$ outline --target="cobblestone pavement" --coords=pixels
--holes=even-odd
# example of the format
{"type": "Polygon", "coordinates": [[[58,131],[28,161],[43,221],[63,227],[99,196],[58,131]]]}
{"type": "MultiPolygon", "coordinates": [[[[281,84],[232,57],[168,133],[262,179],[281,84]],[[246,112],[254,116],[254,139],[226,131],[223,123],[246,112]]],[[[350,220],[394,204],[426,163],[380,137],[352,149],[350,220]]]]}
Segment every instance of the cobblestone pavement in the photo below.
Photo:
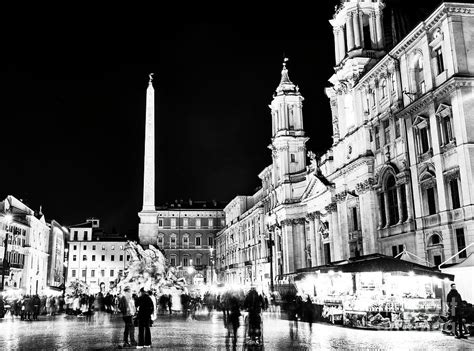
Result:
{"type": "MultiPolygon", "coordinates": [[[[267,313],[264,317],[264,342],[265,350],[474,350],[474,337],[467,340],[459,340],[438,332],[408,331],[374,331],[353,329],[323,324],[313,324],[311,333],[307,323],[299,323],[298,331],[294,329],[293,338],[290,337],[289,322],[267,313]]],[[[123,321],[120,316],[98,313],[89,319],[71,316],[41,317],[40,321],[30,322],[10,318],[0,319],[0,350],[111,350],[118,349],[122,342],[123,321]]],[[[216,312],[209,315],[196,316],[197,320],[187,319],[181,316],[160,315],[151,330],[153,349],[180,350],[233,350],[232,341],[227,335],[221,313],[216,312]]],[[[244,349],[243,341],[244,327],[240,326],[236,350],[244,349]]]]}

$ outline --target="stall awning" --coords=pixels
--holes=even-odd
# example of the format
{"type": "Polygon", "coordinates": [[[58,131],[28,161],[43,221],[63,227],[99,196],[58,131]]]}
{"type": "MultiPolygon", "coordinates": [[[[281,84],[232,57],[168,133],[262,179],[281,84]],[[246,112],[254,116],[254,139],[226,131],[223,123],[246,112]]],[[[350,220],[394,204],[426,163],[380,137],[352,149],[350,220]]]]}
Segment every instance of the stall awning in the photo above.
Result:
{"type": "Polygon", "coordinates": [[[317,272],[326,273],[331,270],[341,272],[412,272],[416,275],[423,275],[434,276],[442,279],[446,278],[450,280],[454,280],[454,275],[442,273],[435,267],[429,267],[389,256],[378,254],[372,254],[370,255],[362,256],[341,261],[333,262],[329,265],[319,266],[297,270],[298,273],[317,272]]]}

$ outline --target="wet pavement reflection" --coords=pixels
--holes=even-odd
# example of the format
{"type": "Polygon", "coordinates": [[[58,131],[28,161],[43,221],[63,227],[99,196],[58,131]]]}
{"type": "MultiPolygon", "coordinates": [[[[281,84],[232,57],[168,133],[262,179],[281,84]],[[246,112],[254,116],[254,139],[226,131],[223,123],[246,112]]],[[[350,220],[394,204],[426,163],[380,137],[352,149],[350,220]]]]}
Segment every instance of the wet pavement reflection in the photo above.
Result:
{"type": "MultiPolygon", "coordinates": [[[[311,331],[308,323],[300,322],[296,324],[280,318],[280,315],[273,313],[263,313],[263,341],[265,350],[351,350],[355,349],[400,350],[464,350],[474,349],[474,337],[467,340],[457,340],[440,332],[406,331],[375,331],[352,329],[324,324],[314,323],[311,331]]],[[[8,318],[0,319],[0,350],[111,350],[118,349],[122,343],[123,323],[121,316],[104,313],[96,313],[92,318],[60,315],[52,317],[41,316],[39,321],[31,322],[8,318]]],[[[222,313],[215,312],[186,318],[179,315],[160,315],[151,329],[153,349],[182,350],[245,350],[244,339],[245,325],[243,317],[237,330],[237,339],[234,345],[233,330],[226,329],[222,313]]]]}

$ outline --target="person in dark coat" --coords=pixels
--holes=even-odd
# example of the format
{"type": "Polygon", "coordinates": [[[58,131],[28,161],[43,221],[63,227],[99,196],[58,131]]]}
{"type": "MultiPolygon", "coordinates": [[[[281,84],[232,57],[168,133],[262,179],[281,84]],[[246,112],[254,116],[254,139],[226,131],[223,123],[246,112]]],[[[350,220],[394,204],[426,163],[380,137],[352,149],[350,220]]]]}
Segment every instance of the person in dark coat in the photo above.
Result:
{"type": "Polygon", "coordinates": [[[172,314],[172,297],[170,293],[168,296],[168,298],[167,303],[169,311],[169,314],[172,314]]]}
{"type": "Polygon", "coordinates": [[[34,308],[33,315],[33,320],[38,320],[38,317],[40,310],[41,301],[38,295],[34,295],[32,299],[34,308]]]}
{"type": "Polygon", "coordinates": [[[460,293],[456,289],[455,283],[451,284],[451,289],[447,296],[447,301],[451,318],[454,322],[454,330],[456,338],[468,338],[464,334],[462,318],[462,299],[460,293]]]}
{"type": "Polygon", "coordinates": [[[240,325],[240,322],[239,317],[241,316],[240,309],[240,305],[238,300],[236,296],[231,296],[228,300],[228,306],[229,310],[227,318],[228,337],[229,336],[230,336],[231,329],[233,333],[233,343],[234,349],[237,342],[237,332],[240,325]]]}
{"type": "Polygon", "coordinates": [[[306,300],[303,305],[303,313],[305,320],[309,323],[309,327],[311,333],[312,331],[312,325],[314,317],[313,312],[313,304],[310,296],[308,295],[306,300]]]}
{"type": "Polygon", "coordinates": [[[34,310],[33,300],[32,297],[28,296],[25,299],[25,319],[27,318],[28,322],[29,321],[33,320],[31,318],[33,314],[34,310]]]}
{"type": "Polygon", "coordinates": [[[138,338],[138,347],[151,347],[151,339],[150,324],[151,316],[154,311],[154,305],[150,297],[145,291],[142,287],[139,292],[138,305],[138,312],[137,316],[138,320],[138,327],[139,331],[138,338]]]}

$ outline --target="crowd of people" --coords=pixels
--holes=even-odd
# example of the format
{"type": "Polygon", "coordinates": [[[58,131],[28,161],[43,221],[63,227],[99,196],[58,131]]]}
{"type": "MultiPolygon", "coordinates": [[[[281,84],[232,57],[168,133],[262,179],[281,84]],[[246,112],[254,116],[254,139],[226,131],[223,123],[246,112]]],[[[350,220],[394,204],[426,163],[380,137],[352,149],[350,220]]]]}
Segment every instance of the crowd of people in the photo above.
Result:
{"type": "Polygon", "coordinates": [[[5,297],[0,294],[0,317],[4,318],[7,314],[12,317],[20,317],[21,320],[32,321],[38,320],[38,315],[46,315],[51,316],[64,311],[65,305],[65,299],[61,296],[52,296],[26,295],[18,297],[5,297]]]}

